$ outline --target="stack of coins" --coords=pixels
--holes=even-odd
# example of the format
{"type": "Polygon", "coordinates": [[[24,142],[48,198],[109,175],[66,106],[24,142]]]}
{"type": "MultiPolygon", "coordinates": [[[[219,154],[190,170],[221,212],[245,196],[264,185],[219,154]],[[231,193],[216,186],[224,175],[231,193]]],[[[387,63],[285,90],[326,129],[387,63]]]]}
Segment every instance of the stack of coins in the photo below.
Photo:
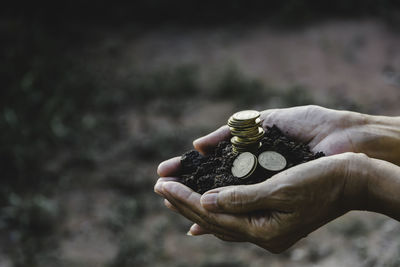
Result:
{"type": "Polygon", "coordinates": [[[249,151],[255,153],[260,146],[260,141],[264,136],[264,131],[261,125],[260,114],[258,111],[250,110],[246,110],[235,113],[231,116],[228,121],[228,125],[233,136],[231,139],[232,147],[233,152],[237,153],[249,151]]]}

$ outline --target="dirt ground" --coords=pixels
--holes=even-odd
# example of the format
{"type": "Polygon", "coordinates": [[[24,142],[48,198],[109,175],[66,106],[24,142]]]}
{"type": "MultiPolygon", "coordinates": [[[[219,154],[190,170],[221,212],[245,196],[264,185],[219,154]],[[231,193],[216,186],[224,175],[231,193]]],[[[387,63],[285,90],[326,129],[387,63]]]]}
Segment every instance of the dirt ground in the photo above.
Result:
{"type": "Polygon", "coordinates": [[[384,25],[376,21],[335,21],[297,29],[283,30],[260,25],[245,28],[202,30],[186,32],[182,30],[161,30],[153,33],[149,33],[132,42],[127,55],[131,60],[142,62],[141,67],[152,68],[162,65],[175,65],[193,63],[203,65],[208,72],[212,73],[230,64],[236,64],[244,73],[258,78],[267,84],[283,87],[299,84],[307,88],[311,91],[317,102],[322,104],[327,102],[327,95],[339,97],[367,106],[370,112],[397,115],[399,109],[398,105],[400,80],[399,74],[400,68],[400,42],[399,35],[389,29],[384,25]]]}
{"type": "MultiPolygon", "coordinates": [[[[225,243],[211,236],[193,237],[185,235],[191,223],[164,208],[160,197],[153,193],[153,185],[157,178],[156,168],[160,160],[175,156],[190,149],[192,139],[223,125],[232,113],[243,107],[230,99],[203,97],[192,99],[189,94],[184,98],[152,101],[139,109],[134,107],[115,119],[124,130],[124,135],[115,141],[103,155],[99,155],[94,169],[79,173],[73,172],[65,174],[68,179],[79,179],[80,184],[56,196],[64,208],[64,222],[59,228],[60,243],[51,265],[56,263],[60,266],[259,266],[333,266],[400,266],[400,223],[384,216],[366,212],[351,212],[316,231],[283,254],[274,255],[250,244],[225,243]],[[134,150],[137,142],[154,145],[160,149],[149,152],[134,150]],[[173,148],[162,151],[164,146],[171,147],[165,140],[175,140],[173,148]],[[179,109],[175,115],[164,111],[179,109]]],[[[299,95],[294,94],[291,98],[303,97],[304,93],[313,98],[312,103],[339,109],[346,108],[373,114],[400,115],[400,34],[393,31],[378,21],[366,20],[362,21],[334,21],[288,30],[277,29],[264,25],[237,27],[232,26],[204,29],[162,28],[129,38],[119,33],[110,33],[101,45],[90,48],[93,52],[92,60],[102,66],[112,63],[112,71],[125,78],[132,69],[150,73],[162,69],[173,69],[180,66],[194,66],[198,69],[203,90],[213,91],[209,84],[218,79],[217,74],[233,66],[246,76],[262,82],[265,86],[284,92],[293,87],[305,88],[299,95]],[[98,55],[117,44],[118,50],[118,59],[111,61],[98,55]]],[[[272,97],[247,106],[258,110],[287,106],[279,97],[272,97]]],[[[0,266],[11,266],[10,260],[3,256],[0,266]]]]}

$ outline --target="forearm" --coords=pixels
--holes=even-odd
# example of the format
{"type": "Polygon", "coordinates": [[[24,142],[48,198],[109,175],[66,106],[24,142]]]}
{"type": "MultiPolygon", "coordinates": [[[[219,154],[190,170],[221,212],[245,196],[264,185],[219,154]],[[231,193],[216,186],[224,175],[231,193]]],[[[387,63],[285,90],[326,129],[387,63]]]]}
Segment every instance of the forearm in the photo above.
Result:
{"type": "Polygon", "coordinates": [[[400,221],[400,167],[385,161],[376,159],[369,159],[367,180],[366,210],[372,211],[384,214],[400,221]]]}
{"type": "Polygon", "coordinates": [[[369,115],[360,115],[361,127],[356,124],[357,134],[353,135],[354,139],[355,152],[366,153],[369,157],[381,159],[400,165],[400,117],[371,116],[369,115]]]}

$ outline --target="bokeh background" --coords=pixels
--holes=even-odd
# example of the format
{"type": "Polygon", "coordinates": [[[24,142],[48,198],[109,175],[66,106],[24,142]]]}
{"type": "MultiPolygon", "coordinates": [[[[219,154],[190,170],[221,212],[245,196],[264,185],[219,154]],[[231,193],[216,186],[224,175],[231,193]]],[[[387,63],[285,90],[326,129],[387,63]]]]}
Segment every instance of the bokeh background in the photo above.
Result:
{"type": "Polygon", "coordinates": [[[110,267],[149,266],[400,266],[400,224],[384,216],[363,212],[352,212],[314,232],[283,254],[275,255],[249,244],[224,243],[210,236],[192,238],[185,235],[191,223],[167,210],[153,190],[158,162],[191,149],[192,140],[222,125],[233,112],[243,109],[264,109],[309,104],[383,115],[400,115],[400,6],[398,1],[349,0],[325,1],[292,0],[284,1],[222,1],[144,0],[122,3],[101,0],[41,3],[17,1],[2,5],[0,12],[0,179],[0,266],[106,266],[110,267]]]}

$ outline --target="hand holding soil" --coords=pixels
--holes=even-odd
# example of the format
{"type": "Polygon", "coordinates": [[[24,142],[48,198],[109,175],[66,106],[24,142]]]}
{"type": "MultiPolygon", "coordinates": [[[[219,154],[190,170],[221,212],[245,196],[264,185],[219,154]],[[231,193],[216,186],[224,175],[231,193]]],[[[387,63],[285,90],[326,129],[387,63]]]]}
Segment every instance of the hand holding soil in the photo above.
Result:
{"type": "Polygon", "coordinates": [[[373,116],[354,112],[329,109],[318,106],[311,105],[283,109],[267,110],[261,113],[261,117],[263,120],[263,127],[275,125],[290,137],[307,144],[312,152],[323,151],[327,156],[347,152],[364,153],[371,157],[389,161],[398,165],[400,164],[400,139],[399,135],[400,129],[400,117],[373,116]]]}
{"type": "MultiPolygon", "coordinates": [[[[400,167],[382,160],[369,158],[373,156],[396,163],[400,162],[400,127],[399,118],[377,117],[342,111],[336,111],[314,106],[309,106],[278,110],[270,110],[262,113],[263,127],[277,125],[285,134],[307,143],[312,151],[322,151],[329,156],[295,166],[277,174],[265,181],[257,184],[222,187],[208,191],[203,196],[178,182],[179,178],[173,176],[178,174],[180,169],[180,158],[174,158],[160,164],[158,172],[161,177],[155,187],[155,191],[166,198],[166,206],[178,212],[195,223],[188,232],[192,235],[213,234],[223,240],[232,241],[246,241],[251,242],[273,252],[281,252],[319,227],[351,210],[359,209],[373,211],[385,214],[399,220],[400,216],[400,200],[397,195],[400,190],[400,167]],[[362,152],[368,155],[358,154],[351,152],[362,152]]],[[[211,152],[220,141],[228,139],[230,134],[228,127],[224,127],[195,141],[194,145],[197,150],[205,154],[211,152]]]]}

